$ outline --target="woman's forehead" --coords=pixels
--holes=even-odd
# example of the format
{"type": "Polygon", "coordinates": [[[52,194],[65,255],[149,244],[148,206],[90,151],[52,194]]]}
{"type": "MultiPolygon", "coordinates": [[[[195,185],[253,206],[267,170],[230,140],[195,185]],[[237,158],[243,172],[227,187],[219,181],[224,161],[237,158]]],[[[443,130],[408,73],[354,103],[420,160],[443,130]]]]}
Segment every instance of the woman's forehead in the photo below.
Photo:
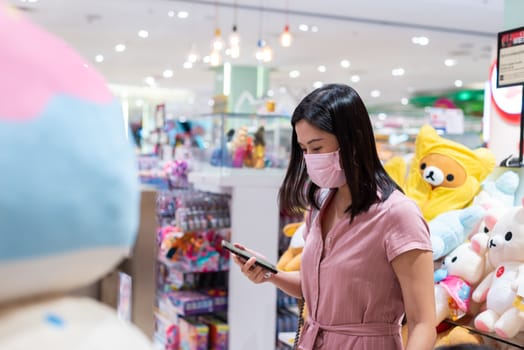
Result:
{"type": "Polygon", "coordinates": [[[304,144],[315,142],[328,140],[337,138],[332,134],[323,130],[304,120],[302,120],[295,125],[295,130],[297,135],[297,139],[299,143],[304,144]]]}

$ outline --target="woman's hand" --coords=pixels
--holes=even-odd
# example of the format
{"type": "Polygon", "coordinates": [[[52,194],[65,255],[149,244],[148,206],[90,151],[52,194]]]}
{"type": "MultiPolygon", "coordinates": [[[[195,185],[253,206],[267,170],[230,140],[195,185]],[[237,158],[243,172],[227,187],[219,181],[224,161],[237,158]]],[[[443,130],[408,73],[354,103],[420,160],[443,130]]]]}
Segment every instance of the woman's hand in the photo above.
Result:
{"type": "Polygon", "coordinates": [[[240,267],[242,273],[250,280],[254,283],[259,284],[263,282],[267,282],[273,275],[270,271],[256,264],[256,256],[266,259],[264,256],[237,243],[234,243],[235,247],[246,251],[250,253],[255,256],[248,259],[247,261],[243,258],[238,256],[233,253],[231,254],[234,262],[240,267]]]}

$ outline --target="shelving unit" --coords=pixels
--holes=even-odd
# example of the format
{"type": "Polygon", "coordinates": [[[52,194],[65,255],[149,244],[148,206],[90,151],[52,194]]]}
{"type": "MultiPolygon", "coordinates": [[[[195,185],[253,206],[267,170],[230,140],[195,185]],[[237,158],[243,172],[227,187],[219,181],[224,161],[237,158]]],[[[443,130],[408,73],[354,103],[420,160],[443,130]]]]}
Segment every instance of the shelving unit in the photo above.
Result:
{"type": "MultiPolygon", "coordinates": [[[[279,210],[277,203],[278,191],[284,175],[284,171],[280,169],[239,169],[223,168],[210,172],[193,172],[189,174],[189,181],[198,189],[216,192],[227,193],[231,194],[231,240],[245,245],[265,255],[269,261],[277,261],[278,255],[279,210]]],[[[275,348],[276,330],[276,290],[273,285],[268,284],[256,285],[249,281],[234,265],[230,270],[228,287],[229,291],[228,323],[230,328],[229,341],[229,349],[267,350],[275,348]]]]}
{"type": "Polygon", "coordinates": [[[494,333],[489,333],[483,332],[475,328],[473,323],[473,319],[471,316],[467,316],[457,321],[449,320],[444,321],[454,326],[462,327],[466,329],[470,332],[482,336],[486,344],[498,349],[510,350],[517,349],[524,349],[524,333],[522,332],[518,334],[515,338],[510,339],[506,339],[501,337],[494,333]]]}

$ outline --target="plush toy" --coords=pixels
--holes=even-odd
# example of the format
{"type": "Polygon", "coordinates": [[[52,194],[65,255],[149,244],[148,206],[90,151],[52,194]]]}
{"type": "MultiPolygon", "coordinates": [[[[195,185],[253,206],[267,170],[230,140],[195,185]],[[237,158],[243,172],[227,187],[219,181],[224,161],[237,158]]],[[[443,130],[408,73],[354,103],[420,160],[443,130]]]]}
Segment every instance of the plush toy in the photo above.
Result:
{"type": "Polygon", "coordinates": [[[480,192],[474,199],[474,203],[484,206],[486,209],[503,207],[501,208],[513,207],[515,203],[515,197],[519,184],[519,176],[513,171],[506,171],[494,180],[488,179],[483,182],[481,186],[482,190],[480,192]]]}
{"type": "Polygon", "coordinates": [[[126,137],[120,102],[111,95],[102,77],[66,44],[28,22],[23,16],[0,1],[0,93],[2,100],[0,109],[0,234],[0,350],[35,349],[54,350],[87,349],[110,350],[118,349],[141,350],[151,348],[148,339],[132,325],[119,319],[116,311],[90,298],[68,296],[69,292],[96,282],[108,273],[128,254],[134,242],[138,223],[139,191],[136,164],[131,143],[126,137]]]}
{"type": "Polygon", "coordinates": [[[289,245],[287,249],[282,255],[279,259],[277,263],[277,269],[284,271],[300,271],[301,259],[302,251],[305,243],[303,237],[304,231],[306,228],[305,222],[300,222],[298,223],[292,223],[287,225],[282,229],[285,235],[291,238],[289,245]]]}
{"type": "Polygon", "coordinates": [[[235,168],[241,168],[243,165],[247,150],[247,142],[248,136],[247,127],[243,126],[236,131],[233,139],[229,145],[230,147],[230,151],[232,155],[232,161],[231,166],[235,168]]]}
{"type": "Polygon", "coordinates": [[[261,125],[257,130],[254,136],[254,168],[261,169],[265,167],[265,128],[261,125]]]}
{"type": "Polygon", "coordinates": [[[444,212],[467,207],[480,190],[480,183],[488,176],[495,166],[495,158],[491,151],[485,148],[480,148],[472,150],[456,142],[442,138],[430,125],[425,125],[420,130],[415,143],[415,154],[411,161],[407,175],[405,162],[402,158],[396,157],[386,163],[385,167],[391,177],[403,188],[406,195],[415,200],[427,221],[444,212]]]}
{"type": "Polygon", "coordinates": [[[437,260],[444,256],[465,241],[467,236],[475,232],[485,213],[484,208],[474,205],[464,209],[454,210],[442,213],[428,223],[433,252],[433,259],[437,260]]]}
{"type": "Polygon", "coordinates": [[[449,330],[438,335],[436,343],[434,348],[436,349],[443,346],[447,346],[469,344],[476,345],[484,343],[481,336],[473,333],[462,327],[454,327],[449,330]]]}
{"type": "Polygon", "coordinates": [[[489,238],[487,246],[487,257],[494,269],[479,285],[473,293],[473,299],[478,302],[486,301],[487,309],[475,317],[475,327],[486,332],[495,332],[500,336],[506,338],[512,338],[520,331],[524,329],[524,317],[520,316],[519,308],[513,304],[518,299],[517,287],[524,282],[524,207],[515,207],[504,214],[496,223],[489,238]]]}
{"type": "Polygon", "coordinates": [[[476,284],[482,280],[485,276],[485,254],[481,247],[477,245],[473,245],[469,242],[464,242],[447,255],[443,261],[441,269],[435,271],[435,293],[437,324],[448,318],[456,320],[464,315],[469,311],[472,291],[476,284]]]}

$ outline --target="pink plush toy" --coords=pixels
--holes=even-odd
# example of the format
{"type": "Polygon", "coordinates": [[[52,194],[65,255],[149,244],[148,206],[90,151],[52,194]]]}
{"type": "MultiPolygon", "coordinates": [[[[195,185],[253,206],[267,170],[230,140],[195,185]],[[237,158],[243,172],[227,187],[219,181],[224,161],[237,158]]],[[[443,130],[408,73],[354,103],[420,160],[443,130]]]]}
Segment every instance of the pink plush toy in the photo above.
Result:
{"type": "Polygon", "coordinates": [[[486,301],[487,309],[475,318],[475,327],[486,332],[496,332],[500,337],[511,338],[524,329],[524,318],[520,314],[519,309],[513,304],[518,300],[517,287],[524,283],[524,207],[516,207],[507,211],[496,223],[487,242],[487,257],[494,270],[486,276],[473,293],[473,300],[480,302],[486,301]]]}

